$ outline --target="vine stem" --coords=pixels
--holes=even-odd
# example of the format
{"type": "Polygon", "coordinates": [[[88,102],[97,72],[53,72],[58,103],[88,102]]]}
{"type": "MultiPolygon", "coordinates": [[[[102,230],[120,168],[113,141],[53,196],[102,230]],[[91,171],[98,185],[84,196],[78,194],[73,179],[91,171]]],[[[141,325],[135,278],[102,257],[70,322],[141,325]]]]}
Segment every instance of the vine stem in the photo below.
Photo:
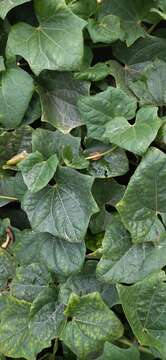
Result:
{"type": "MultiPolygon", "coordinates": [[[[133,342],[125,338],[121,338],[123,339],[119,339],[118,342],[122,344],[126,345],[130,347],[134,345],[133,342]]],[[[143,352],[147,354],[152,355],[151,351],[147,348],[143,346],[139,345],[137,346],[139,351],[142,352],[143,352]]]]}
{"type": "Polygon", "coordinates": [[[98,156],[100,156],[100,158],[111,153],[112,152],[117,148],[117,145],[115,145],[115,146],[108,150],[102,153],[98,152],[94,153],[91,155],[85,158],[87,160],[95,160],[95,159],[98,153],[98,156]]]}

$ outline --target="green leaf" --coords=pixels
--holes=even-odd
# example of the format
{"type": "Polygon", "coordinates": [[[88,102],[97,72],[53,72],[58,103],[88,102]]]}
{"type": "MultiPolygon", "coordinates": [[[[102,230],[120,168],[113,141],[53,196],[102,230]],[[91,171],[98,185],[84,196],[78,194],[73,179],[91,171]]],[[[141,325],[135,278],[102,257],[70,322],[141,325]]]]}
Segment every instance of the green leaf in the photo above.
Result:
{"type": "Polygon", "coordinates": [[[166,83],[166,64],[164,61],[160,60],[156,60],[145,67],[145,68],[141,73],[140,75],[138,72],[138,77],[132,81],[129,82],[129,86],[131,90],[132,90],[139,100],[141,104],[142,105],[146,104],[150,104],[159,106],[163,106],[166,105],[166,93],[164,89],[165,89],[166,83]]]}
{"type": "Polygon", "coordinates": [[[27,189],[23,181],[22,175],[18,173],[18,174],[15,175],[17,176],[7,177],[0,176],[0,207],[1,207],[11,202],[14,202],[22,199],[27,189]]]}
{"type": "Polygon", "coordinates": [[[106,210],[104,206],[100,208],[100,212],[97,213],[92,216],[90,221],[89,228],[92,234],[96,234],[104,232],[107,226],[112,220],[112,214],[111,214],[106,210]]]}
{"type": "Polygon", "coordinates": [[[96,178],[107,178],[119,176],[124,175],[128,170],[129,169],[127,156],[123,150],[119,148],[118,148],[112,152],[112,154],[110,150],[110,154],[106,155],[99,160],[91,162],[89,168],[89,174],[95,177],[96,178]]]}
{"type": "Polygon", "coordinates": [[[32,140],[32,146],[33,152],[38,151],[43,155],[45,159],[47,159],[53,154],[57,154],[59,161],[63,161],[63,153],[66,146],[70,146],[71,149],[74,156],[78,156],[80,148],[80,143],[81,139],[79,137],[75,137],[70,134],[64,134],[58,131],[53,131],[45,130],[41,128],[37,128],[33,133],[32,140]],[[47,136],[48,141],[45,141],[45,140],[47,136]]]}
{"type": "Polygon", "coordinates": [[[8,47],[7,51],[9,55],[19,55],[26,59],[34,73],[38,75],[43,69],[64,71],[65,70],[77,70],[81,64],[83,55],[83,43],[82,30],[86,23],[86,22],[75,15],[72,12],[66,5],[64,0],[48,0],[46,3],[45,0],[34,0],[35,11],[39,24],[36,28],[26,23],[19,23],[13,26],[9,35],[8,42],[8,47]]]}
{"type": "Polygon", "coordinates": [[[48,186],[36,194],[29,192],[24,197],[22,205],[28,216],[34,230],[48,232],[54,235],[70,242],[81,242],[85,235],[90,218],[94,213],[98,211],[98,208],[91,194],[91,189],[93,181],[93,178],[79,173],[72,169],[59,167],[56,177],[56,186],[48,186]]]}
{"type": "Polygon", "coordinates": [[[17,154],[21,153],[22,151],[31,152],[31,145],[32,133],[33,131],[31,127],[27,126],[20,126],[20,127],[13,131],[7,132],[9,131],[4,131],[0,132],[0,164],[3,164],[8,160],[17,154]]]}
{"type": "Polygon", "coordinates": [[[96,13],[97,9],[97,7],[96,0],[81,0],[75,1],[69,0],[69,5],[73,12],[77,15],[85,19],[87,19],[91,16],[96,13]]]}
{"type": "Polygon", "coordinates": [[[107,204],[107,203],[113,206],[115,206],[122,198],[124,194],[125,188],[125,186],[120,184],[113,179],[109,178],[110,179],[96,179],[93,185],[92,190],[93,197],[94,197],[96,201],[99,206],[107,204]]]}
{"type": "Polygon", "coordinates": [[[148,61],[152,61],[156,59],[157,58],[166,61],[166,45],[165,38],[154,36],[148,36],[148,37],[144,39],[140,39],[134,44],[131,47],[127,47],[124,43],[118,42],[113,47],[115,57],[123,63],[128,65],[135,64],[148,61]]]}
{"type": "Polygon", "coordinates": [[[156,349],[160,352],[162,358],[165,359],[166,355],[165,336],[166,329],[165,326],[165,297],[166,291],[165,276],[165,272],[161,272],[152,275],[148,277],[134,285],[129,287],[120,285],[119,284],[118,289],[123,308],[128,321],[135,335],[139,342],[143,345],[152,347],[156,349]]]}
{"type": "Polygon", "coordinates": [[[107,228],[105,236],[102,245],[103,250],[103,254],[97,266],[97,274],[101,280],[109,284],[115,284],[119,282],[129,284],[131,284],[137,281],[141,280],[150,274],[159,270],[163,268],[166,264],[166,242],[165,233],[162,237],[160,243],[155,245],[150,243],[140,244],[136,244],[132,245],[131,240],[129,234],[124,227],[118,216],[112,218],[112,222],[107,228]]]}
{"type": "Polygon", "coordinates": [[[84,242],[80,243],[72,243],[61,238],[57,238],[48,234],[41,249],[41,256],[44,262],[51,271],[56,274],[56,276],[60,278],[68,276],[79,271],[83,264],[85,256],[86,250],[84,242]]]}
{"type": "Polygon", "coordinates": [[[40,342],[44,341],[44,343],[49,343],[51,339],[58,337],[61,331],[65,324],[65,317],[63,313],[64,311],[64,304],[59,303],[57,290],[55,289],[45,288],[37,297],[34,301],[31,307],[30,312],[30,318],[29,327],[33,337],[37,337],[40,342]]]}
{"type": "Polygon", "coordinates": [[[45,233],[37,233],[33,231],[29,230],[25,230],[17,233],[15,237],[15,240],[12,246],[12,252],[17,262],[21,265],[28,265],[32,263],[37,263],[39,260],[40,255],[42,246],[45,241],[46,241],[48,236],[50,236],[49,234],[45,233]]]}
{"type": "Polygon", "coordinates": [[[6,70],[3,56],[0,56],[0,71],[5,71],[6,70]]]}
{"type": "Polygon", "coordinates": [[[89,174],[95,177],[96,178],[108,178],[113,177],[120,176],[124,174],[128,171],[129,167],[128,159],[124,151],[116,146],[111,146],[95,140],[88,138],[85,143],[86,149],[84,153],[88,155],[87,158],[89,158],[89,166],[88,170],[89,174]],[[94,158],[90,159],[91,155],[92,154],[99,154],[99,159],[95,160],[94,158]]]}
{"type": "Polygon", "coordinates": [[[113,341],[117,339],[122,336],[123,332],[123,327],[120,321],[110,309],[106,305],[103,301],[99,293],[95,292],[81,297],[73,293],[70,297],[67,307],[65,311],[65,315],[73,319],[69,322],[68,322],[61,335],[61,338],[64,342],[78,357],[82,359],[86,359],[90,354],[94,353],[102,348],[104,341],[113,341]]]}
{"type": "Polygon", "coordinates": [[[164,151],[166,148],[166,119],[164,116],[162,119],[162,124],[159,130],[156,141],[164,151]]]}
{"type": "Polygon", "coordinates": [[[94,65],[94,66],[86,68],[79,72],[76,72],[74,76],[75,79],[81,80],[94,81],[98,81],[102,80],[108,76],[109,74],[109,70],[108,66],[104,63],[98,63],[94,65]]]}
{"type": "Polygon", "coordinates": [[[143,155],[146,151],[151,143],[153,142],[157,135],[159,129],[161,125],[161,122],[157,114],[158,112],[158,107],[147,106],[142,108],[137,112],[135,124],[131,125],[125,118],[121,117],[117,118],[109,122],[106,128],[105,135],[106,138],[109,138],[110,142],[122,147],[127,150],[139,155],[143,155]]]}
{"type": "Polygon", "coordinates": [[[99,292],[103,299],[107,304],[110,308],[111,307],[117,302],[117,295],[116,288],[113,286],[108,285],[103,282],[98,280],[96,276],[96,271],[97,261],[93,260],[88,260],[85,264],[82,270],[77,274],[75,274],[69,277],[65,283],[61,285],[59,296],[60,301],[66,305],[67,305],[69,298],[72,293],[74,293],[81,296],[84,295],[95,292],[99,292]]]}
{"type": "Polygon", "coordinates": [[[45,162],[42,155],[38,151],[27,156],[25,160],[21,161],[18,165],[18,167],[21,171],[23,176],[24,181],[28,188],[31,192],[35,192],[39,191],[46,186],[53,177],[56,171],[58,163],[58,159],[56,154],[51,156],[45,162]]]}
{"type": "Polygon", "coordinates": [[[4,19],[9,11],[15,7],[22,4],[27,2],[31,0],[13,0],[15,1],[11,0],[1,0],[0,3],[0,17],[4,19]]]}
{"type": "Polygon", "coordinates": [[[142,21],[145,21],[151,8],[154,6],[155,2],[154,0],[147,0],[146,2],[143,0],[135,0],[134,4],[132,0],[128,0],[126,4],[126,0],[114,0],[110,2],[104,1],[101,4],[101,11],[102,15],[111,14],[115,15],[119,17],[120,17],[121,22],[121,26],[124,32],[124,37],[126,41],[128,47],[132,45],[138,38],[147,36],[146,35],[146,31],[142,26],[142,21]]]}
{"type": "Polygon", "coordinates": [[[164,194],[165,174],[166,158],[165,154],[156,148],[150,148],[131,178],[124,195],[123,199],[118,203],[117,208],[125,226],[131,233],[133,242],[144,242],[149,241],[158,242],[162,233],[164,232],[164,228],[158,216],[159,215],[166,212],[166,207],[164,194]]]}
{"type": "Polygon", "coordinates": [[[107,15],[96,21],[95,19],[89,19],[88,26],[87,25],[88,30],[93,42],[95,43],[100,42],[107,43],[109,44],[114,42],[123,37],[123,33],[121,29],[120,18],[116,16],[112,15],[107,15]]]}
{"type": "Polygon", "coordinates": [[[63,305],[58,305],[56,291],[53,298],[53,292],[51,298],[46,294],[37,301],[38,297],[36,300],[36,304],[32,304],[32,308],[30,302],[21,301],[11,296],[0,296],[0,303],[1,311],[0,318],[1,322],[0,337],[0,350],[5,356],[16,358],[25,358],[29,360],[35,360],[38,353],[44,348],[49,347],[54,336],[57,336],[63,324],[64,318],[62,311],[63,311],[63,305]],[[39,334],[35,334],[37,330],[39,334]]]}
{"type": "Polygon", "coordinates": [[[133,93],[129,90],[128,85],[126,82],[126,68],[124,67],[118,62],[114,60],[109,60],[111,61],[107,61],[107,65],[109,66],[109,74],[114,77],[116,83],[116,87],[121,89],[128,95],[133,97],[133,93]]]}
{"type": "Polygon", "coordinates": [[[30,75],[24,71],[18,68],[11,68],[0,74],[0,85],[1,83],[0,92],[0,101],[1,105],[0,114],[0,123],[2,127],[9,129],[13,129],[19,125],[27,109],[33,93],[34,89],[33,81],[30,75]]]}
{"type": "Polygon", "coordinates": [[[140,356],[139,352],[136,347],[132,346],[131,347],[127,349],[123,349],[116,346],[115,345],[108,342],[106,342],[104,346],[104,350],[102,355],[96,359],[99,360],[129,360],[127,359],[134,360],[140,360],[140,356]]]}
{"type": "Polygon", "coordinates": [[[79,108],[88,130],[88,136],[100,140],[104,135],[107,124],[117,117],[122,116],[129,120],[133,118],[135,114],[136,108],[136,100],[135,100],[127,95],[120,89],[110,87],[106,90],[96,95],[87,97],[83,97],[79,100],[78,104],[79,108]]]}
{"type": "Polygon", "coordinates": [[[45,343],[38,340],[38,337],[34,337],[30,332],[28,326],[29,317],[30,313],[30,303],[24,301],[20,301],[11,296],[1,296],[0,299],[1,314],[0,315],[1,322],[0,337],[0,351],[5,355],[9,357],[21,357],[25,358],[29,360],[35,360],[37,355],[43,348],[43,346],[49,346],[49,342],[45,343]]]}
{"type": "Polygon", "coordinates": [[[40,99],[39,95],[35,92],[32,97],[31,102],[30,100],[29,106],[24,116],[23,120],[21,124],[24,125],[26,125],[34,123],[34,121],[38,120],[41,116],[41,106],[40,99]]]}
{"type": "Polygon", "coordinates": [[[61,238],[54,237],[48,233],[42,233],[32,232],[29,230],[25,230],[17,235],[15,241],[12,247],[12,251],[17,261],[22,265],[26,265],[39,262],[39,260],[46,265],[48,269],[58,277],[65,277],[79,271],[83,264],[85,255],[85,246],[84,242],[76,244],[77,243],[70,243],[61,238]]]}
{"type": "Polygon", "coordinates": [[[64,133],[68,133],[74,128],[79,126],[83,124],[81,117],[78,110],[77,105],[78,100],[81,95],[88,95],[90,86],[88,82],[82,82],[73,78],[73,74],[68,72],[64,72],[60,73],[56,72],[46,72],[42,75],[41,75],[38,81],[38,90],[40,95],[42,108],[42,121],[45,121],[49,123],[60,130],[64,133]]]}
{"type": "Polygon", "coordinates": [[[9,280],[14,276],[15,270],[15,265],[14,261],[12,257],[6,250],[0,249],[0,287],[2,290],[5,286],[6,287],[8,280],[9,280]]]}
{"type": "Polygon", "coordinates": [[[51,274],[49,273],[47,268],[43,265],[35,263],[31,263],[30,265],[18,267],[16,271],[16,274],[12,281],[11,286],[10,284],[11,294],[14,296],[18,299],[27,301],[32,302],[41,291],[48,287],[52,280],[51,274]]]}

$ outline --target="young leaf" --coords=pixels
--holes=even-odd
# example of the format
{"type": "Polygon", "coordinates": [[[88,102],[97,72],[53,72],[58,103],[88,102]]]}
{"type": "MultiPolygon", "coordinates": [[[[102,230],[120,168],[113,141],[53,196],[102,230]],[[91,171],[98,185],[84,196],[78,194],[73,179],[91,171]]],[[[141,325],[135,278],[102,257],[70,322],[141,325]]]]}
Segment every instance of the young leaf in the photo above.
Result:
{"type": "Polygon", "coordinates": [[[56,154],[51,156],[45,161],[42,156],[38,151],[27,156],[25,160],[21,161],[18,165],[18,167],[21,171],[23,176],[24,181],[28,188],[31,192],[37,192],[39,191],[46,186],[53,177],[56,171],[58,163],[58,159],[56,154]]]}
{"type": "Polygon", "coordinates": [[[123,38],[123,32],[121,28],[120,19],[120,18],[111,14],[101,18],[97,21],[94,19],[89,19],[88,25],[87,27],[90,35],[94,43],[100,42],[107,43],[109,44],[114,42],[119,39],[123,38]]]}
{"type": "Polygon", "coordinates": [[[135,123],[131,126],[125,118],[121,117],[115,119],[109,122],[107,126],[106,125],[105,138],[109,138],[110,142],[122,147],[127,150],[139,155],[143,155],[146,151],[152,142],[156,137],[159,129],[161,125],[161,121],[157,114],[158,108],[150,106],[142,107],[137,113],[135,123]]]}

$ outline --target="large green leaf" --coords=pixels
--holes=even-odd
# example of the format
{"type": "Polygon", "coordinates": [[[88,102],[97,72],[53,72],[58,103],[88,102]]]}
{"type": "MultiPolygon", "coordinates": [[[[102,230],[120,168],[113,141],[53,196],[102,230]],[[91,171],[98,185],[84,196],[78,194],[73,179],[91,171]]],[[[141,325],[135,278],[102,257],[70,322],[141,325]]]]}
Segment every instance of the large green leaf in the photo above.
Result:
{"type": "Polygon", "coordinates": [[[73,319],[69,322],[68,322],[61,335],[61,338],[65,343],[78,357],[82,359],[86,359],[90,354],[94,353],[102,348],[104,341],[108,340],[112,341],[117,339],[122,336],[123,332],[123,327],[120,321],[116,316],[106,305],[103,301],[99,293],[95,292],[81,297],[73,293],[70,297],[67,307],[65,311],[65,315],[73,319]]]}
{"type": "Polygon", "coordinates": [[[88,131],[88,136],[100,140],[103,138],[107,124],[117,117],[125,116],[124,117],[129,120],[133,118],[135,114],[136,108],[136,99],[131,98],[127,95],[120,89],[110,87],[106,90],[94,96],[82,97],[79,101],[78,106],[87,127],[88,131]]]}
{"type": "Polygon", "coordinates": [[[52,280],[51,274],[49,273],[47,268],[43,265],[35,263],[31,263],[30,265],[18,267],[16,271],[16,274],[12,281],[10,288],[11,288],[11,294],[17,298],[21,300],[32,302],[36,297],[43,289],[48,288],[49,284],[52,280]]]}
{"type": "Polygon", "coordinates": [[[37,297],[35,303],[31,305],[29,302],[18,300],[11,296],[0,296],[0,306],[1,310],[0,317],[1,322],[0,337],[0,350],[5,356],[16,358],[24,358],[30,360],[35,360],[37,355],[42,349],[51,345],[51,339],[58,335],[64,323],[63,309],[63,305],[59,305],[57,301],[57,291],[53,295],[53,290],[50,298],[49,294],[45,294],[38,299],[37,297]]]}
{"type": "Polygon", "coordinates": [[[48,232],[54,235],[70,242],[81,242],[85,235],[91,215],[99,210],[91,194],[91,189],[93,181],[93,178],[85,175],[80,174],[72,169],[60,167],[56,176],[56,186],[48,186],[36,194],[29,192],[24,197],[22,205],[24,210],[26,211],[32,226],[33,230],[48,232]]]}
{"type": "Polygon", "coordinates": [[[5,128],[10,129],[17,127],[20,123],[27,109],[33,93],[34,89],[33,81],[30,75],[24,71],[18,68],[11,68],[0,74],[0,101],[1,105],[0,112],[0,125],[5,128]]]}
{"type": "Polygon", "coordinates": [[[165,191],[166,158],[165,154],[156,148],[150,148],[131,178],[122,200],[118,203],[117,208],[124,224],[131,234],[133,242],[144,242],[149,241],[158,242],[162,233],[164,232],[164,228],[158,216],[161,214],[166,212],[165,191]]]}
{"type": "Polygon", "coordinates": [[[84,242],[78,243],[72,243],[61,238],[56,238],[49,234],[46,234],[44,243],[41,249],[41,257],[44,261],[47,266],[52,272],[56,274],[57,277],[65,277],[70,275],[79,271],[83,264],[86,252],[86,248],[84,242]]]}
{"type": "Polygon", "coordinates": [[[139,74],[139,71],[138,73],[138,77],[132,81],[129,82],[129,86],[130,88],[134,93],[140,101],[141,104],[151,104],[153,105],[162,106],[166,105],[166,94],[165,90],[166,84],[166,63],[161,60],[157,60],[147,65],[143,71],[139,74]]]}
{"type": "Polygon", "coordinates": [[[17,234],[16,239],[12,247],[12,251],[15,257],[19,264],[26,265],[36,263],[40,260],[42,262],[50,269],[50,271],[60,277],[65,277],[79,271],[83,264],[85,255],[85,246],[84,242],[80,243],[71,243],[61,238],[55,237],[48,233],[38,233],[30,230],[26,230],[17,234]]]}
{"type": "Polygon", "coordinates": [[[40,76],[38,90],[40,95],[42,108],[42,121],[48,122],[60,130],[64,133],[68,133],[74,128],[83,124],[81,117],[78,110],[77,105],[78,100],[81,95],[88,95],[90,86],[88,82],[82,82],[73,78],[73,74],[68,72],[47,72],[40,76]]]}
{"type": "Polygon", "coordinates": [[[142,21],[146,20],[149,13],[150,9],[154,6],[155,2],[154,0],[146,0],[146,2],[143,0],[135,0],[133,4],[133,0],[128,0],[127,2],[124,0],[113,0],[109,2],[105,0],[101,2],[101,15],[112,14],[120,17],[121,21],[121,26],[124,32],[124,37],[128,46],[132,45],[138,38],[146,36],[146,32],[141,23],[142,21]]]}
{"type": "Polygon", "coordinates": [[[12,246],[12,252],[17,262],[21,265],[28,265],[32,263],[37,263],[39,260],[40,255],[42,246],[43,244],[50,235],[46,233],[37,233],[33,231],[29,230],[25,230],[23,231],[17,232],[16,237],[15,235],[15,240],[12,246]]]}
{"type": "Polygon", "coordinates": [[[34,301],[31,307],[30,312],[30,317],[29,328],[32,334],[32,336],[37,337],[39,341],[43,341],[49,343],[51,339],[59,336],[63,327],[64,327],[65,323],[64,309],[64,305],[58,301],[58,294],[57,289],[46,288],[40,293],[34,301]]]}
{"type": "Polygon", "coordinates": [[[140,360],[140,356],[139,352],[136,347],[132,346],[130,348],[126,349],[120,348],[108,342],[106,342],[104,346],[104,350],[102,355],[96,359],[99,360],[111,360],[140,360]]]}
{"type": "Polygon", "coordinates": [[[83,43],[82,30],[86,23],[85,21],[73,14],[71,10],[66,5],[64,0],[35,0],[34,5],[36,14],[39,24],[36,28],[26,23],[19,23],[13,26],[9,35],[8,42],[8,55],[12,54],[19,55],[26,59],[34,72],[37,76],[43,69],[54,70],[77,70],[81,64],[83,55],[83,43]]]}
{"type": "Polygon", "coordinates": [[[0,289],[5,287],[7,284],[8,280],[9,280],[14,276],[15,270],[15,263],[12,257],[6,250],[0,249],[0,289]]]}
{"type": "Polygon", "coordinates": [[[61,286],[59,295],[60,301],[66,305],[67,305],[70,296],[72,292],[78,295],[84,295],[95,292],[99,292],[101,295],[103,299],[107,304],[110,308],[111,307],[116,303],[117,299],[117,294],[116,289],[114,286],[110,286],[101,281],[99,281],[96,277],[96,269],[97,261],[93,260],[88,260],[85,264],[81,272],[80,272],[69,277],[65,283],[61,286]]]}
{"type": "Polygon", "coordinates": [[[165,273],[161,272],[152,275],[148,277],[134,285],[129,287],[120,285],[118,287],[120,297],[125,314],[133,331],[139,342],[143,345],[150,346],[157,349],[160,352],[162,359],[166,359],[166,351],[165,338],[166,334],[165,309],[166,294],[165,273]]]}
{"type": "Polygon", "coordinates": [[[24,181],[28,188],[31,192],[35,192],[39,191],[46,186],[53,177],[56,171],[58,163],[58,159],[56,154],[55,154],[51,156],[45,161],[42,155],[42,154],[37,151],[35,152],[30,154],[22,161],[18,164],[18,168],[21,170],[24,181]]]}
{"type": "Polygon", "coordinates": [[[112,219],[112,223],[108,226],[106,232],[102,245],[103,249],[103,253],[102,257],[97,266],[97,274],[101,280],[109,284],[117,283],[118,282],[130,284],[135,282],[141,280],[151,273],[155,272],[163,268],[166,264],[166,239],[165,234],[161,239],[160,243],[155,245],[150,243],[140,244],[136,244],[132,245],[129,234],[125,229],[120,220],[117,216],[112,219]]]}
{"type": "MultiPolygon", "coordinates": [[[[117,119],[110,121],[106,127],[105,136],[107,138],[109,138],[110,142],[118,145],[127,150],[139,155],[143,155],[146,151],[151,143],[153,142],[157,135],[159,129],[161,125],[161,121],[158,116],[158,107],[147,106],[142,108],[137,112],[135,124],[131,125],[124,117],[115,118],[117,119]]],[[[153,104],[154,102],[154,95],[153,97],[153,104]]],[[[151,78],[150,81],[152,83],[151,78]]],[[[140,91],[141,94],[141,88],[140,91]]]]}
{"type": "Polygon", "coordinates": [[[17,6],[27,2],[31,0],[1,0],[0,3],[0,17],[2,17],[4,19],[8,12],[13,8],[17,6]]]}
{"type": "Polygon", "coordinates": [[[32,335],[29,330],[28,326],[30,311],[30,302],[20,301],[11,296],[12,297],[5,296],[1,296],[0,299],[1,314],[0,315],[1,324],[0,333],[0,351],[5,355],[9,357],[21,357],[25,358],[29,360],[35,360],[37,355],[43,348],[43,346],[48,346],[49,344],[48,342],[44,344],[44,341],[42,342],[32,335]]]}

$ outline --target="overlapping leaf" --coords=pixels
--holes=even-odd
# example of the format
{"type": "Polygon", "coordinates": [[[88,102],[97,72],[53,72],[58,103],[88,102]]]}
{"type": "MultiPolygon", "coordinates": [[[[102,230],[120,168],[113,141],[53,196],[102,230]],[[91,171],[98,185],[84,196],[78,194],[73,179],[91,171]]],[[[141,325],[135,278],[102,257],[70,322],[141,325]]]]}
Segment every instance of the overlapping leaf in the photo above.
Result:
{"type": "Polygon", "coordinates": [[[48,186],[35,194],[28,191],[23,200],[23,208],[27,213],[33,229],[39,231],[47,232],[71,242],[81,242],[85,235],[91,215],[99,210],[91,194],[91,189],[93,182],[93,178],[76,172],[72,169],[60,167],[56,176],[56,186],[48,186]]]}
{"type": "Polygon", "coordinates": [[[132,236],[132,241],[137,243],[142,242],[152,241],[155,243],[159,241],[161,235],[165,230],[163,225],[160,220],[158,215],[166,212],[166,204],[164,195],[165,181],[165,174],[166,158],[165,154],[156,148],[150,148],[136,170],[129,183],[123,198],[117,206],[117,208],[126,227],[130,232],[132,236]]]}
{"type": "Polygon", "coordinates": [[[68,347],[81,358],[85,358],[89,355],[101,349],[103,345],[104,341],[108,340],[112,341],[117,339],[122,336],[123,332],[123,327],[119,320],[115,315],[105,304],[99,294],[94,292],[94,293],[80,297],[76,294],[72,294],[69,300],[68,305],[65,311],[66,316],[70,316],[72,319],[72,321],[68,322],[61,335],[61,339],[65,342],[68,347]]]}
{"type": "Polygon", "coordinates": [[[45,0],[35,0],[34,3],[36,15],[40,24],[36,28],[26,23],[18,23],[12,27],[8,40],[8,52],[9,56],[13,54],[22,56],[23,58],[27,60],[34,73],[38,75],[43,69],[54,70],[76,70],[81,65],[83,54],[83,41],[82,30],[86,23],[85,21],[73,14],[71,10],[66,5],[64,0],[48,0],[46,3],[45,0]],[[70,33],[68,30],[70,27],[70,33]]]}

